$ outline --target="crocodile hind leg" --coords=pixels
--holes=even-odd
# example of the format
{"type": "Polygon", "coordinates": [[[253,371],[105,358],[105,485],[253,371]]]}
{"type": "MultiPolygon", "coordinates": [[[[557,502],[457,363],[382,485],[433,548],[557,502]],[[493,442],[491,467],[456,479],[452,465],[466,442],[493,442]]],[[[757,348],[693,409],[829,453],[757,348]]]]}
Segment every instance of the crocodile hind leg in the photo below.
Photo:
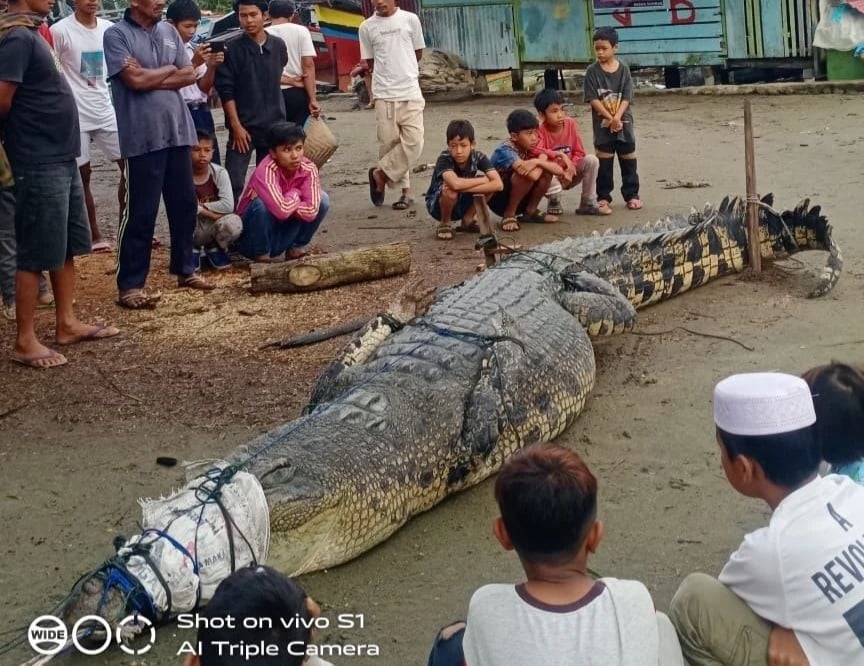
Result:
{"type": "Polygon", "coordinates": [[[606,281],[588,272],[565,272],[561,275],[565,288],[557,294],[558,301],[562,307],[574,316],[592,337],[613,335],[631,330],[635,324],[636,312],[632,305],[616,288],[606,281]]]}
{"type": "Polygon", "coordinates": [[[411,320],[426,312],[434,296],[434,288],[427,286],[422,278],[409,283],[402,288],[385,312],[377,316],[364,326],[340,352],[321,374],[316,384],[304,413],[309,413],[317,404],[329,400],[334,393],[340,390],[339,378],[346,368],[359,365],[367,361],[385,340],[411,320]]]}

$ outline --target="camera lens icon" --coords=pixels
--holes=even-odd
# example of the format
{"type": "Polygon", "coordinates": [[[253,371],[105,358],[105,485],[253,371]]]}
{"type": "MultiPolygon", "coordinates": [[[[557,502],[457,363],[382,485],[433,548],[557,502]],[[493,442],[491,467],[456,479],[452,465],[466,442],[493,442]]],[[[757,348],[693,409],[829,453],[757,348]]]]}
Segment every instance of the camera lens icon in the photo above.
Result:
{"type": "MultiPolygon", "coordinates": [[[[139,656],[147,653],[154,646],[156,639],[156,630],[153,624],[148,618],[137,613],[134,613],[121,620],[116,629],[116,641],[121,650],[127,654],[135,656],[139,656]],[[126,627],[135,628],[134,633],[138,633],[144,630],[143,628],[149,628],[149,639],[147,644],[139,648],[134,649],[126,645],[123,640],[123,634],[126,627]]],[[[131,633],[127,629],[125,633],[131,633]]]]}

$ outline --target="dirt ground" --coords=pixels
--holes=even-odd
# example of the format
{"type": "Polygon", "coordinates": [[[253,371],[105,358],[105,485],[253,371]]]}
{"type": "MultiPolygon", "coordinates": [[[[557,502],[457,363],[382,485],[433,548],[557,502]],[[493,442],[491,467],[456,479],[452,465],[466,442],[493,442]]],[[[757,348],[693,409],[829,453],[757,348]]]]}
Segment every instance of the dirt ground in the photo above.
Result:
{"type": "MultiPolygon", "coordinates": [[[[150,284],[163,289],[164,299],[155,312],[125,312],[114,306],[113,256],[91,256],[80,262],[78,309],[87,320],[110,320],[124,330],[122,337],[69,349],[65,368],[39,372],[5,362],[0,383],[0,632],[23,627],[62,598],[78,576],[110,555],[114,536],[134,534],[140,514],[136,499],[166,493],[180,484],[183,471],[156,466],[158,454],[185,460],[217,457],[268,428],[297,416],[318,372],[345,338],[296,351],[259,351],[262,343],[379,311],[408,277],[299,296],[249,296],[247,271],[241,267],[215,277],[220,289],[209,295],[173,290],[164,249],[154,253],[150,284]]],[[[639,578],[649,586],[659,609],[665,609],[681,577],[694,569],[715,573],[746,531],[766,520],[766,508],[736,496],[724,480],[713,441],[710,403],[713,384],[726,372],[776,368],[796,372],[832,358],[862,360],[864,237],[860,236],[860,161],[864,96],[754,97],[759,190],[775,192],[778,207],[790,207],[806,196],[825,206],[847,265],[836,291],[819,301],[804,298],[824,257],[816,252],[754,281],[732,277],[642,313],[635,333],[596,343],[599,381],[584,413],[560,441],[582,453],[599,479],[607,537],[591,566],[605,575],[639,578]],[[678,327],[730,337],[743,344],[686,333],[678,327]]],[[[302,577],[302,583],[335,622],[336,613],[363,613],[364,629],[323,631],[320,642],[380,645],[380,658],[332,657],[335,664],[423,664],[435,630],[463,614],[472,591],[487,582],[519,580],[518,561],[495,544],[489,527],[495,513],[489,481],[455,497],[414,520],[383,545],[336,569],[302,577]]],[[[638,98],[635,106],[644,210],[629,213],[619,205],[611,218],[589,219],[567,215],[559,225],[523,230],[517,239],[523,244],[652,219],[744,191],[742,98],[687,97],[638,98]],[[710,181],[706,189],[663,189],[665,180],[710,181]]],[[[452,284],[472,274],[479,260],[470,237],[437,243],[422,204],[407,213],[371,207],[364,174],[376,155],[373,113],[347,110],[343,103],[324,106],[342,146],[322,174],[334,205],[319,240],[331,250],[406,239],[413,251],[412,275],[423,275],[438,284],[452,284]]],[[[453,117],[469,117],[476,125],[479,148],[490,152],[503,133],[505,114],[529,100],[487,100],[427,106],[425,162],[433,162],[444,142],[444,126],[453,117]]],[[[160,631],[155,650],[139,659],[115,653],[85,661],[92,664],[172,664],[184,633],[171,626],[160,631]]],[[[102,163],[95,172],[100,222],[111,238],[116,231],[115,168],[102,163]]],[[[0,323],[0,357],[8,356],[14,328],[0,323]]],[[[40,313],[39,332],[51,336],[52,314],[40,313]]],[[[31,654],[24,650],[0,658],[0,664],[18,663],[31,654]]],[[[583,128],[591,125],[582,105],[573,110],[583,128]]],[[[417,195],[426,188],[428,172],[415,177],[417,195]]]]}

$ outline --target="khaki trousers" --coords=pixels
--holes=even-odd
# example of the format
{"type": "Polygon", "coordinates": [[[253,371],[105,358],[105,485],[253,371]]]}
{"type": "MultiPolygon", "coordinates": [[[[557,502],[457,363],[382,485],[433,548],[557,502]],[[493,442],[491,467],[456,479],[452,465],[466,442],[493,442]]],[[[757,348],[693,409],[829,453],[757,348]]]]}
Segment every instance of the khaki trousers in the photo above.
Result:
{"type": "Polygon", "coordinates": [[[424,146],[423,111],[425,107],[425,100],[405,101],[392,101],[377,99],[375,103],[375,107],[379,153],[379,167],[387,176],[389,180],[388,185],[393,188],[406,189],[410,187],[410,170],[419,159],[424,146]]]}
{"type": "Polygon", "coordinates": [[[669,616],[678,634],[685,659],[692,666],[768,666],[768,648],[771,625],[753,612],[739,597],[713,577],[704,574],[696,573],[688,576],[682,583],[672,599],[669,616]]]}

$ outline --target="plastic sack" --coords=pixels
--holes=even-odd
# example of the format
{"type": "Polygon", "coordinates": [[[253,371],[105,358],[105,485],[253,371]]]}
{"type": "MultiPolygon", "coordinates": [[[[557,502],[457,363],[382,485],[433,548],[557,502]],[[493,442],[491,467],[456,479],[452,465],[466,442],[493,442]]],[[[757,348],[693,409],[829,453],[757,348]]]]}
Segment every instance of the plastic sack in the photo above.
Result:
{"type": "Polygon", "coordinates": [[[814,46],[825,49],[840,51],[852,51],[864,42],[864,15],[841,0],[820,0],[820,19],[815,30],[813,42],[814,46]]]}
{"type": "Polygon", "coordinates": [[[142,533],[130,539],[118,551],[118,555],[127,560],[126,568],[146,590],[160,614],[173,614],[191,611],[199,604],[210,599],[219,583],[232,573],[231,551],[233,546],[235,570],[256,562],[263,563],[267,556],[270,538],[269,511],[263,489],[257,478],[240,470],[219,488],[219,498],[225,513],[210,493],[216,486],[215,477],[198,476],[190,480],[184,488],[166,498],[140,501],[143,516],[142,533]],[[146,547],[147,557],[139,552],[140,547],[146,547]]]}

